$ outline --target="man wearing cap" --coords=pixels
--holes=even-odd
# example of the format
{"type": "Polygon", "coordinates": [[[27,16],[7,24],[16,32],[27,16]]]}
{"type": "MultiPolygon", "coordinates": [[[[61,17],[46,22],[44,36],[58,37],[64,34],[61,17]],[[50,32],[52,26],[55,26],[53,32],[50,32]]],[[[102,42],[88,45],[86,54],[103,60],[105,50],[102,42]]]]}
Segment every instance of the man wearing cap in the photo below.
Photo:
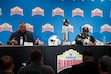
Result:
{"type": "Polygon", "coordinates": [[[89,30],[88,27],[83,27],[82,29],[82,33],[76,36],[75,43],[76,41],[76,45],[96,45],[96,41],[93,36],[92,36],[88,34],[89,30]]]}

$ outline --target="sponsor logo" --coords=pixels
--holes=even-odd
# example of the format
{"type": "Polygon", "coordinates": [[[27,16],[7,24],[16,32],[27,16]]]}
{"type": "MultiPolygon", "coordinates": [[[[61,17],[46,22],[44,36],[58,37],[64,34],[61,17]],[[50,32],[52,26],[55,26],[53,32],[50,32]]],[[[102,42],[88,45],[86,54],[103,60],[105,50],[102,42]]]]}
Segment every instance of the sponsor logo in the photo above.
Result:
{"type": "Polygon", "coordinates": [[[82,56],[83,55],[79,54],[80,53],[75,50],[71,49],[69,49],[69,50],[64,52],[63,54],[57,55],[57,73],[58,73],[63,70],[67,68],[71,68],[73,66],[71,65],[75,65],[81,63],[82,63],[82,56]]]}
{"type": "Polygon", "coordinates": [[[29,31],[34,32],[33,25],[32,25],[28,23],[24,24],[26,25],[26,29],[29,31]]]}
{"type": "Polygon", "coordinates": [[[0,15],[2,15],[2,9],[0,7],[0,15]]]}
{"type": "Polygon", "coordinates": [[[103,24],[105,25],[101,26],[100,32],[102,32],[106,31],[111,32],[111,26],[107,24],[103,24]]]}
{"type": "Polygon", "coordinates": [[[80,16],[84,17],[84,11],[79,8],[75,8],[77,9],[72,10],[72,17],[76,16],[80,16]]]}
{"type": "Polygon", "coordinates": [[[11,15],[10,13],[11,16],[17,14],[21,15],[22,17],[23,15],[23,9],[19,8],[21,7],[16,6],[16,7],[11,8],[11,15]]]}
{"type": "MultiPolygon", "coordinates": [[[[74,32],[74,30],[73,26],[69,24],[67,27],[68,27],[68,31],[73,32],[74,32]]],[[[64,32],[65,26],[62,26],[62,32],[64,32]]]]}
{"type": "Polygon", "coordinates": [[[52,16],[59,15],[64,16],[64,10],[58,7],[52,10],[52,16]]]}
{"type": "Polygon", "coordinates": [[[37,7],[33,9],[32,10],[32,16],[36,15],[40,15],[44,16],[44,9],[40,8],[41,7],[37,7]]]}
{"type": "Polygon", "coordinates": [[[0,32],[4,31],[8,31],[12,32],[12,25],[11,25],[7,23],[2,23],[4,24],[0,25],[0,32]]]}
{"type": "Polygon", "coordinates": [[[99,16],[103,17],[103,11],[97,8],[93,10],[92,9],[91,17],[95,16],[99,16]]]}
{"type": "Polygon", "coordinates": [[[82,29],[84,27],[88,27],[90,33],[91,31],[93,34],[93,27],[89,24],[84,24],[86,25],[82,26],[82,29]]]}
{"type": "Polygon", "coordinates": [[[49,31],[54,32],[54,29],[52,25],[48,23],[42,26],[42,32],[49,31]]]}

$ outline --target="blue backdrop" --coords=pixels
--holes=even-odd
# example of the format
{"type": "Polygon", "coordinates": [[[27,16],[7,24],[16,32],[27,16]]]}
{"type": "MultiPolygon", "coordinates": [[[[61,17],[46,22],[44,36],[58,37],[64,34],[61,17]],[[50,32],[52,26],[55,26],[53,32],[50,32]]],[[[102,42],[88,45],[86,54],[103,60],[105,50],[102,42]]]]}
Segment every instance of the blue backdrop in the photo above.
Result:
{"type": "MultiPolygon", "coordinates": [[[[93,26],[93,32],[90,32],[90,34],[94,36],[94,38],[99,40],[102,41],[104,36],[106,36],[106,40],[107,42],[111,41],[111,32],[109,31],[105,31],[101,33],[100,30],[101,26],[105,25],[103,24],[109,24],[107,25],[111,26],[111,12],[110,14],[111,8],[111,0],[0,0],[0,6],[2,15],[0,15],[0,25],[4,24],[2,23],[7,23],[11,25],[12,25],[12,30],[15,31],[18,29],[18,25],[22,22],[30,23],[34,28],[34,37],[35,39],[40,38],[44,43],[45,44],[49,43],[47,42],[49,37],[54,34],[59,36],[59,37],[62,41],[62,33],[63,19],[65,18],[69,19],[70,24],[74,27],[73,28],[74,32],[69,32],[69,38],[71,42],[74,41],[75,38],[77,34],[81,33],[81,27],[86,24],[91,24],[89,25],[93,26]],[[18,14],[13,15],[11,16],[10,14],[11,8],[16,7],[16,6],[21,7],[19,8],[23,9],[23,16],[18,14]],[[40,15],[36,15],[32,16],[32,9],[36,8],[34,7],[39,7],[43,9],[44,11],[44,16],[40,15]],[[72,10],[77,9],[75,8],[79,8],[84,11],[84,17],[80,16],[73,16],[72,18],[72,10]],[[50,23],[54,28],[54,32],[48,31],[42,32],[42,26],[46,24],[46,23],[50,23]],[[61,8],[63,11],[64,9],[64,16],[58,15],[52,16],[52,10],[58,7],[61,8]],[[97,8],[98,8],[103,11],[103,17],[99,16],[95,16],[91,17],[91,11],[97,8]]],[[[8,39],[11,34],[11,32],[6,30],[4,30],[0,32],[0,41],[6,44],[8,39]]]]}

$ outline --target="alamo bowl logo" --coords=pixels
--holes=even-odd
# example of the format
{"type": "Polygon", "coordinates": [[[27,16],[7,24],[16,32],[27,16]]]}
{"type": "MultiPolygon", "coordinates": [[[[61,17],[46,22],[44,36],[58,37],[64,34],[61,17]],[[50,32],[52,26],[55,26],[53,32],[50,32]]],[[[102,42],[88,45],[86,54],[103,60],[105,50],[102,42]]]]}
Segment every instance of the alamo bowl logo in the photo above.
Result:
{"type": "Polygon", "coordinates": [[[8,23],[2,23],[4,24],[0,25],[0,32],[4,31],[8,31],[12,32],[12,25],[11,25],[8,23]]]}
{"type": "Polygon", "coordinates": [[[17,14],[21,15],[21,16],[25,15],[23,13],[23,9],[17,6],[12,8],[11,9],[11,15],[10,13],[11,16],[17,14]]]}
{"type": "Polygon", "coordinates": [[[32,16],[36,15],[40,15],[44,16],[44,9],[40,8],[41,7],[37,7],[33,9],[32,10],[32,16]]]}
{"type": "Polygon", "coordinates": [[[103,16],[103,11],[98,8],[97,8],[93,10],[92,9],[91,17],[98,16],[104,17],[103,16]]]}
{"type": "Polygon", "coordinates": [[[82,63],[82,54],[80,54],[76,51],[72,49],[68,49],[70,50],[64,52],[63,54],[59,55],[57,55],[57,73],[58,73],[63,70],[67,68],[69,68],[73,66],[71,65],[75,65],[81,63],[82,63]]]}
{"type": "Polygon", "coordinates": [[[52,10],[52,16],[59,15],[64,16],[64,10],[58,7],[52,10]]]}

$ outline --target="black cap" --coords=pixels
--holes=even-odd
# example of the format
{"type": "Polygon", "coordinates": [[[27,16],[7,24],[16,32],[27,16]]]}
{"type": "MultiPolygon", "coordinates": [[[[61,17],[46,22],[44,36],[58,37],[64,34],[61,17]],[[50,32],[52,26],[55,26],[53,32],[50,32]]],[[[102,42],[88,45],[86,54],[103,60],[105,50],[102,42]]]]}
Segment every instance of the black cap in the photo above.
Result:
{"type": "Polygon", "coordinates": [[[89,31],[88,27],[83,27],[83,32],[89,32],[89,31]]]}
{"type": "Polygon", "coordinates": [[[102,57],[99,59],[99,61],[101,70],[105,72],[111,72],[111,57],[110,57],[106,55],[102,57]]]}

